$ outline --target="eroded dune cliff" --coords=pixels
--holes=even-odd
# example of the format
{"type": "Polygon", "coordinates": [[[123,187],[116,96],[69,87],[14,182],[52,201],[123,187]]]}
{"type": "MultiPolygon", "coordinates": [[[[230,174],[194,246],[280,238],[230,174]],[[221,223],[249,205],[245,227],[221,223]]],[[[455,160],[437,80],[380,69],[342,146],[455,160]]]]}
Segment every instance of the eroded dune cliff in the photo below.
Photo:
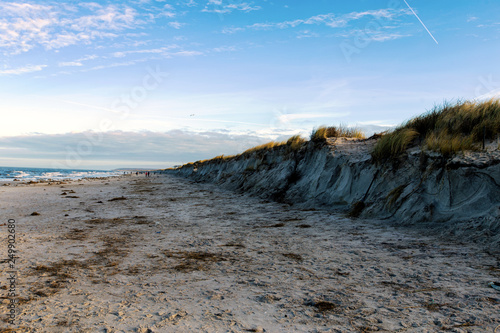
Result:
{"type": "Polygon", "coordinates": [[[454,236],[462,240],[482,243],[491,251],[498,252],[500,247],[500,155],[498,151],[462,153],[452,158],[446,158],[437,153],[413,148],[402,158],[376,164],[369,155],[377,139],[362,140],[343,138],[330,138],[323,144],[309,142],[297,150],[291,150],[286,146],[241,155],[231,159],[218,159],[186,165],[168,172],[203,182],[214,182],[228,189],[267,199],[288,203],[295,207],[329,209],[345,212],[354,217],[384,219],[391,223],[454,236]]]}

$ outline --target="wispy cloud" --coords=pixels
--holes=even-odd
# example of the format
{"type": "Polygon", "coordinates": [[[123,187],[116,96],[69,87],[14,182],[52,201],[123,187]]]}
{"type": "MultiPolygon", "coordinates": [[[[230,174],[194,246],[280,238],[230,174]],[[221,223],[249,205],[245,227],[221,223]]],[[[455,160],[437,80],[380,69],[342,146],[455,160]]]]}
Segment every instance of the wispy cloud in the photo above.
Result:
{"type": "Polygon", "coordinates": [[[61,62],[57,65],[60,67],[76,67],[83,66],[82,62],[72,61],[74,62],[61,62]]]}
{"type": "Polygon", "coordinates": [[[5,2],[0,4],[0,49],[5,54],[18,54],[29,51],[37,47],[42,47],[47,50],[53,50],[77,44],[89,44],[97,40],[113,39],[119,37],[122,32],[140,27],[146,23],[135,9],[125,5],[109,5],[105,6],[95,3],[83,3],[77,6],[24,4],[5,2]],[[90,10],[92,14],[84,14],[90,10]]]}
{"type": "Polygon", "coordinates": [[[184,23],[182,23],[175,21],[171,22],[169,22],[168,25],[173,28],[175,29],[179,29],[186,24],[184,23]]]}
{"type": "MultiPolygon", "coordinates": [[[[397,17],[413,15],[411,11],[407,9],[381,9],[347,13],[342,15],[331,13],[317,15],[302,19],[297,19],[278,22],[259,22],[244,26],[238,27],[225,27],[221,32],[225,34],[233,34],[249,30],[254,30],[295,29],[297,39],[320,37],[320,32],[313,26],[321,26],[336,29],[336,33],[329,35],[331,36],[347,38],[362,35],[365,40],[370,40],[378,42],[383,42],[411,36],[408,32],[405,33],[393,30],[401,27],[398,23],[397,17]],[[370,22],[377,22],[373,29],[367,28],[363,29],[359,28],[359,24],[354,24],[354,21],[363,20],[370,22]]],[[[370,27],[370,25],[365,25],[365,27],[370,27]]]]}
{"type": "Polygon", "coordinates": [[[302,39],[302,38],[306,38],[319,37],[319,34],[316,33],[309,30],[302,30],[304,31],[300,31],[297,35],[297,38],[302,39]]]}
{"type": "Polygon", "coordinates": [[[244,29],[246,28],[238,27],[225,27],[222,31],[222,33],[227,34],[231,34],[246,30],[244,29]]]}
{"type": "Polygon", "coordinates": [[[110,5],[108,6],[97,10],[91,15],[84,16],[74,19],[65,19],[60,21],[61,25],[66,26],[77,31],[90,31],[94,30],[103,31],[110,30],[119,31],[132,28],[137,24],[137,17],[138,15],[136,10],[127,6],[119,7],[115,5],[110,5]]]}
{"type": "Polygon", "coordinates": [[[0,75],[18,75],[28,73],[35,72],[43,70],[43,68],[47,67],[47,65],[27,65],[29,66],[20,67],[12,69],[8,69],[0,70],[0,75]]]}
{"type": "Polygon", "coordinates": [[[362,36],[366,40],[370,40],[378,42],[383,42],[402,38],[411,36],[411,34],[405,34],[394,32],[388,32],[384,30],[373,30],[367,29],[363,30],[357,29],[350,29],[352,30],[345,31],[341,33],[336,34],[337,37],[349,38],[357,36],[362,36]]]}
{"type": "Polygon", "coordinates": [[[322,25],[334,28],[346,27],[351,21],[354,21],[369,17],[369,18],[391,20],[403,15],[411,15],[407,9],[379,9],[360,12],[353,12],[341,15],[330,13],[317,15],[304,19],[289,20],[281,22],[276,22],[256,23],[242,27],[227,27],[222,30],[223,33],[230,34],[250,29],[251,30],[260,30],[281,29],[294,28],[305,25],[322,25]]]}
{"type": "Polygon", "coordinates": [[[237,11],[249,12],[259,10],[262,8],[252,3],[243,2],[235,3],[227,3],[223,0],[209,0],[208,2],[202,11],[203,12],[215,13],[220,14],[227,14],[232,12],[236,10],[237,11]]]}

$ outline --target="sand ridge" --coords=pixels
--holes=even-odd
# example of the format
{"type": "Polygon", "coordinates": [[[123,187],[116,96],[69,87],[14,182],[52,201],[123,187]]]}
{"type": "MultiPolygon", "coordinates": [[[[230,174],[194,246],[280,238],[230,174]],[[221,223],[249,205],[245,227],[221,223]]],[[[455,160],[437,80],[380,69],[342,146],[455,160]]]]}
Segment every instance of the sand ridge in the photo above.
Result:
{"type": "MultiPolygon", "coordinates": [[[[76,181],[65,184],[40,184],[0,187],[1,205],[4,219],[13,218],[17,223],[19,311],[15,327],[6,322],[8,300],[2,290],[3,302],[0,306],[1,327],[21,332],[368,332],[376,331],[397,332],[493,332],[499,325],[500,293],[488,286],[488,282],[500,280],[500,259],[487,254],[472,245],[455,243],[429,236],[423,237],[406,229],[396,229],[381,221],[345,218],[341,215],[315,209],[303,210],[226,191],[209,184],[200,184],[170,176],[149,177],[131,177],[76,181]]],[[[1,257],[6,257],[6,229],[2,226],[0,230],[2,236],[1,257]]],[[[3,260],[0,275],[5,280],[8,268],[3,260]]]]}

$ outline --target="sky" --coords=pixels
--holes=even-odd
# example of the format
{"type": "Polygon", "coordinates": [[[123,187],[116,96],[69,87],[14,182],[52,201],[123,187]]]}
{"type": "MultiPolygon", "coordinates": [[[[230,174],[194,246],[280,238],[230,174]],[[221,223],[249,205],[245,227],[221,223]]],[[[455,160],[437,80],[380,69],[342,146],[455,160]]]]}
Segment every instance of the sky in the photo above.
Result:
{"type": "Polygon", "coordinates": [[[497,96],[500,91],[500,16],[500,2],[493,0],[464,1],[384,0],[338,0],[284,1],[209,0],[45,1],[0,1],[0,166],[110,169],[123,167],[162,168],[223,154],[230,155],[271,140],[282,140],[294,134],[308,135],[315,126],[341,124],[360,127],[368,134],[388,129],[447,101],[482,99],[497,96]]]}

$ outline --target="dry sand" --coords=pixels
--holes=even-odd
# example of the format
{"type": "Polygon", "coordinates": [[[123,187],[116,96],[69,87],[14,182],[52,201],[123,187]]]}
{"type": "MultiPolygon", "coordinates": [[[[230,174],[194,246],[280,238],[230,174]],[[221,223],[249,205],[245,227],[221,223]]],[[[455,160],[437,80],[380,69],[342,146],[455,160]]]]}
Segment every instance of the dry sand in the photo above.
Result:
{"type": "Polygon", "coordinates": [[[500,280],[500,259],[484,253],[473,246],[430,237],[421,237],[410,230],[394,229],[380,221],[351,219],[324,211],[295,210],[286,205],[268,202],[224,191],[211,184],[196,184],[184,179],[166,176],[148,178],[132,176],[113,179],[87,180],[65,183],[22,185],[18,183],[0,187],[0,204],[2,215],[0,258],[7,258],[7,219],[16,219],[17,273],[17,315],[15,325],[8,324],[7,273],[10,269],[7,260],[2,260],[0,276],[1,285],[0,324],[5,331],[28,332],[420,332],[500,332],[500,292],[488,287],[488,282],[500,280]]]}

